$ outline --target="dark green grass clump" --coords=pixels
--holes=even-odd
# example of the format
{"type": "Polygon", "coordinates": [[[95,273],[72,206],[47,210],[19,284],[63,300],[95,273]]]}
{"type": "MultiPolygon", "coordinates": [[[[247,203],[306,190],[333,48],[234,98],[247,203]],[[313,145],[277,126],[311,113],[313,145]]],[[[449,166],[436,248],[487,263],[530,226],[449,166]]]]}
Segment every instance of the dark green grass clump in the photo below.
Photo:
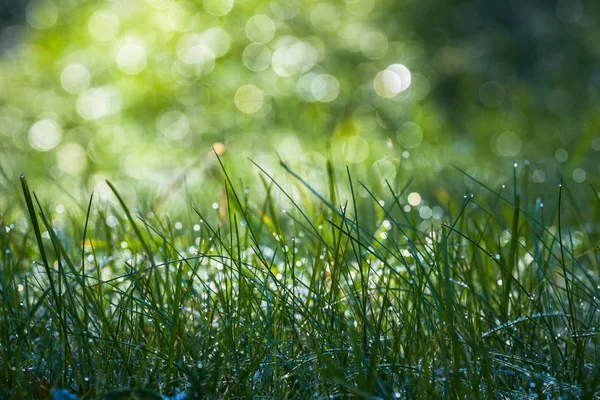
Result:
{"type": "Polygon", "coordinates": [[[197,206],[180,212],[180,221],[146,210],[130,210],[112,184],[116,203],[102,203],[91,198],[84,211],[68,210],[60,219],[22,182],[27,220],[0,221],[0,398],[67,398],[67,391],[81,398],[159,398],[158,393],[179,397],[332,398],[354,396],[361,398],[596,398],[600,392],[599,350],[600,298],[598,231],[599,202],[594,192],[581,208],[565,188],[553,186],[547,206],[523,188],[495,191],[480,185],[476,194],[443,204],[444,214],[419,213],[418,205],[408,205],[406,184],[377,195],[348,176],[344,183],[336,183],[331,168],[328,175],[329,193],[321,195],[288,168],[294,194],[287,188],[283,196],[293,207],[283,210],[273,194],[283,188],[262,170],[265,195],[255,202],[224,173],[221,201],[205,214],[197,206]],[[341,200],[339,187],[346,187],[348,200],[341,200]]]}

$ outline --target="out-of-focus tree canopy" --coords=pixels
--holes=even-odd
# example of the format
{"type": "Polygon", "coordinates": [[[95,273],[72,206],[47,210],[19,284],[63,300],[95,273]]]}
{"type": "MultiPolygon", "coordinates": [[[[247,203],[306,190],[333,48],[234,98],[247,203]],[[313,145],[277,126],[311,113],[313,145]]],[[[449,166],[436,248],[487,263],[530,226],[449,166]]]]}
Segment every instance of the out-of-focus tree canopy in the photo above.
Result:
{"type": "Polygon", "coordinates": [[[360,165],[375,177],[393,179],[399,170],[425,178],[434,177],[452,162],[485,179],[493,179],[501,167],[528,160],[531,180],[538,183],[559,174],[580,183],[593,181],[598,174],[600,106],[600,3],[575,0],[537,1],[347,0],[343,1],[159,0],[98,1],[66,0],[35,0],[24,5],[0,0],[0,144],[4,168],[66,180],[101,176],[160,182],[204,157],[214,143],[237,159],[249,156],[266,165],[276,162],[278,154],[287,161],[323,165],[329,146],[335,163],[360,165]]]}

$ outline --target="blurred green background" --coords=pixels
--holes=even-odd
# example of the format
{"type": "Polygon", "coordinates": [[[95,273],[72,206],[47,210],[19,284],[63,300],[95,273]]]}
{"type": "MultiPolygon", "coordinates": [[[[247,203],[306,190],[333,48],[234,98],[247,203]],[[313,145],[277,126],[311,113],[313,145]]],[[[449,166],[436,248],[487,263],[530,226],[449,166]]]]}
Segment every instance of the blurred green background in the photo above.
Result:
{"type": "Polygon", "coordinates": [[[572,184],[598,184],[600,145],[600,2],[572,0],[496,0],[474,1],[421,0],[269,1],[239,0],[134,0],[120,1],[44,0],[27,1],[0,0],[0,165],[9,181],[23,172],[38,185],[52,178],[69,193],[102,191],[104,178],[135,183],[131,187],[167,188],[184,175],[187,185],[200,187],[214,169],[213,144],[237,177],[252,169],[247,157],[274,171],[280,156],[314,181],[322,181],[328,150],[337,167],[350,166],[360,177],[376,184],[413,177],[425,184],[437,185],[453,164],[494,185],[512,176],[512,162],[527,166],[526,179],[537,184],[562,177],[572,184]]]}

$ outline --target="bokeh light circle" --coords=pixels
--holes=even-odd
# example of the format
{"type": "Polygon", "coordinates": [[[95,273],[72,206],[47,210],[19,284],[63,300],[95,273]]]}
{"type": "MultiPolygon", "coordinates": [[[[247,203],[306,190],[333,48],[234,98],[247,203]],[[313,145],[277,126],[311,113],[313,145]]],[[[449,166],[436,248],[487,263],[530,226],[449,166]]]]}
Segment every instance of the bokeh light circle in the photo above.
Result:
{"type": "Polygon", "coordinates": [[[339,11],[333,3],[325,2],[320,2],[313,7],[310,13],[310,23],[317,31],[324,32],[328,32],[333,31],[339,27],[340,14],[339,11]]]}
{"type": "Polygon", "coordinates": [[[25,10],[25,15],[28,23],[34,28],[40,30],[45,30],[54,26],[58,19],[58,8],[54,2],[50,0],[32,0],[27,6],[25,10]]]}
{"type": "Polygon", "coordinates": [[[71,175],[78,175],[86,168],[88,159],[86,150],[80,145],[73,142],[69,142],[60,147],[56,154],[57,165],[64,171],[71,175]]]}
{"type": "Polygon", "coordinates": [[[230,12],[234,5],[234,0],[204,0],[203,3],[204,9],[210,14],[216,16],[223,16],[230,12]]]}
{"type": "Polygon", "coordinates": [[[427,206],[423,206],[419,208],[419,215],[422,219],[426,220],[432,217],[433,213],[431,208],[427,206]]]}
{"type": "Polygon", "coordinates": [[[399,144],[404,147],[410,149],[418,147],[422,143],[423,139],[423,131],[421,127],[417,124],[413,122],[406,122],[401,124],[397,131],[397,139],[399,144]]]}
{"type": "Polygon", "coordinates": [[[262,108],[264,101],[264,96],[262,91],[257,87],[253,85],[244,85],[237,90],[234,97],[235,103],[238,109],[244,113],[248,114],[252,114],[258,112],[262,108]]]}
{"type": "Polygon", "coordinates": [[[408,89],[411,83],[411,74],[408,68],[402,64],[394,64],[391,65],[383,71],[379,72],[374,79],[374,88],[377,94],[382,97],[389,98],[393,97],[402,92],[408,89]]]}
{"type": "Polygon", "coordinates": [[[353,14],[357,16],[365,16],[372,12],[375,6],[375,0],[345,0],[346,6],[349,11],[353,14]]]}
{"type": "Polygon", "coordinates": [[[254,42],[261,43],[266,43],[273,39],[275,32],[275,25],[272,19],[265,15],[257,14],[250,17],[246,23],[245,28],[245,32],[248,39],[254,42]]]}
{"type": "Polygon", "coordinates": [[[83,118],[89,120],[95,120],[107,116],[115,114],[120,111],[122,101],[120,92],[113,86],[107,85],[107,86],[89,89],[79,95],[76,102],[77,113],[83,118]]]}
{"type": "Polygon", "coordinates": [[[376,178],[379,184],[384,185],[386,181],[392,183],[396,175],[396,168],[392,162],[386,159],[381,159],[374,162],[371,167],[372,172],[376,178]]]}
{"type": "Polygon", "coordinates": [[[482,104],[486,106],[491,108],[500,106],[504,102],[505,96],[505,91],[503,86],[497,82],[493,81],[488,81],[481,85],[479,92],[479,98],[482,104]]]}
{"type": "Polygon", "coordinates": [[[72,64],[65,67],[61,73],[60,80],[64,90],[71,94],[79,94],[88,89],[90,84],[91,78],[89,71],[83,64],[72,64]]]}
{"type": "Polygon", "coordinates": [[[315,77],[312,81],[311,86],[311,90],[316,100],[327,103],[332,101],[336,99],[339,93],[340,88],[339,83],[336,78],[331,75],[327,74],[322,74],[315,77]]]}
{"type": "Polygon", "coordinates": [[[217,27],[206,30],[200,37],[200,44],[205,46],[209,48],[213,53],[216,58],[221,57],[225,55],[229,50],[231,44],[231,40],[230,36],[224,29],[217,27]]]}
{"type": "Polygon", "coordinates": [[[573,180],[578,183],[582,183],[586,180],[587,176],[586,172],[584,169],[580,168],[575,168],[572,174],[572,176],[573,180]]]}
{"type": "Polygon", "coordinates": [[[271,0],[270,3],[271,12],[278,18],[284,20],[291,19],[295,17],[298,13],[300,7],[300,3],[295,1],[285,0],[271,0]]]}
{"type": "Polygon", "coordinates": [[[514,132],[508,131],[500,134],[494,139],[492,139],[493,143],[492,149],[496,151],[500,155],[506,157],[514,157],[518,155],[521,150],[522,142],[520,136],[514,132]]]}
{"type": "Polygon", "coordinates": [[[188,134],[189,130],[189,120],[182,112],[175,110],[171,110],[163,113],[157,120],[157,129],[167,138],[173,140],[179,140],[188,134]]]}
{"type": "Polygon", "coordinates": [[[420,194],[416,192],[413,192],[409,194],[407,198],[409,204],[414,207],[418,206],[421,203],[422,199],[420,194]]]}
{"type": "Polygon", "coordinates": [[[242,56],[244,64],[249,70],[257,72],[267,69],[270,64],[271,60],[271,53],[269,49],[264,45],[260,43],[252,43],[245,48],[242,56]]]}
{"type": "Polygon", "coordinates": [[[201,35],[195,34],[188,34],[190,35],[185,35],[180,38],[177,43],[177,55],[180,60],[187,64],[203,65],[208,64],[214,64],[215,54],[206,44],[201,35]]]}
{"type": "Polygon", "coordinates": [[[96,10],[91,16],[88,21],[88,30],[91,36],[96,40],[104,42],[113,40],[118,35],[120,28],[120,21],[117,15],[110,11],[106,10],[96,10]]]}
{"type": "Polygon", "coordinates": [[[280,39],[279,48],[273,53],[272,60],[272,67],[276,74],[283,76],[291,76],[299,72],[305,72],[311,69],[317,63],[317,50],[308,42],[300,41],[293,37],[285,37],[280,39]]]}
{"type": "Polygon", "coordinates": [[[569,156],[568,152],[567,150],[563,148],[560,148],[555,151],[555,159],[560,162],[565,162],[568,160],[569,156]]]}
{"type": "Polygon", "coordinates": [[[49,119],[42,119],[31,126],[29,133],[29,143],[35,150],[43,152],[51,150],[59,144],[62,136],[62,130],[56,121],[49,119]]]}
{"type": "Polygon", "coordinates": [[[118,44],[116,54],[116,62],[120,70],[125,73],[131,75],[138,74],[145,69],[147,60],[145,48],[139,41],[134,38],[126,38],[118,44]]]}
{"type": "Polygon", "coordinates": [[[192,2],[186,1],[176,1],[169,7],[167,15],[172,29],[181,32],[187,32],[193,30],[199,26],[199,13],[197,7],[192,2]]]}
{"type": "Polygon", "coordinates": [[[388,50],[388,41],[386,37],[380,32],[367,32],[362,38],[360,42],[360,48],[362,53],[368,58],[374,60],[383,58],[387,54],[388,50]]]}
{"type": "Polygon", "coordinates": [[[556,16],[562,21],[568,23],[576,23],[583,17],[584,13],[584,8],[579,0],[558,0],[556,3],[556,16]]]}
{"type": "Polygon", "coordinates": [[[343,153],[345,157],[347,162],[352,163],[360,163],[366,160],[369,154],[369,144],[366,140],[359,136],[350,136],[346,141],[343,147],[343,153]]]}

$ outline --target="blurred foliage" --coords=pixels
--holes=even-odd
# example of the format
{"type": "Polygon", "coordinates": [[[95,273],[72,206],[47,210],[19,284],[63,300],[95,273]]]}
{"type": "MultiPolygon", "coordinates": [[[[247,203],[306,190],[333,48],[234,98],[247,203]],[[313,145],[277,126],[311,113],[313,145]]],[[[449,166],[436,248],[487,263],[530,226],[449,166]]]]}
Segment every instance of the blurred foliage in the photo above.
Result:
{"type": "Polygon", "coordinates": [[[23,171],[34,177],[51,177],[68,186],[91,189],[105,177],[164,186],[181,173],[188,173],[188,184],[204,180],[213,144],[234,158],[230,166],[243,172],[250,163],[235,161],[250,157],[266,167],[276,165],[277,157],[323,171],[329,148],[336,166],[348,165],[383,180],[415,175],[426,182],[454,163],[483,180],[497,179],[515,161],[529,163],[528,179],[538,183],[561,176],[579,183],[597,182],[599,150],[600,2],[572,0],[538,1],[347,0],[343,1],[165,0],[95,1],[69,0],[34,0],[24,7],[18,2],[0,1],[0,144],[3,155],[0,165],[12,176],[23,171]]]}

